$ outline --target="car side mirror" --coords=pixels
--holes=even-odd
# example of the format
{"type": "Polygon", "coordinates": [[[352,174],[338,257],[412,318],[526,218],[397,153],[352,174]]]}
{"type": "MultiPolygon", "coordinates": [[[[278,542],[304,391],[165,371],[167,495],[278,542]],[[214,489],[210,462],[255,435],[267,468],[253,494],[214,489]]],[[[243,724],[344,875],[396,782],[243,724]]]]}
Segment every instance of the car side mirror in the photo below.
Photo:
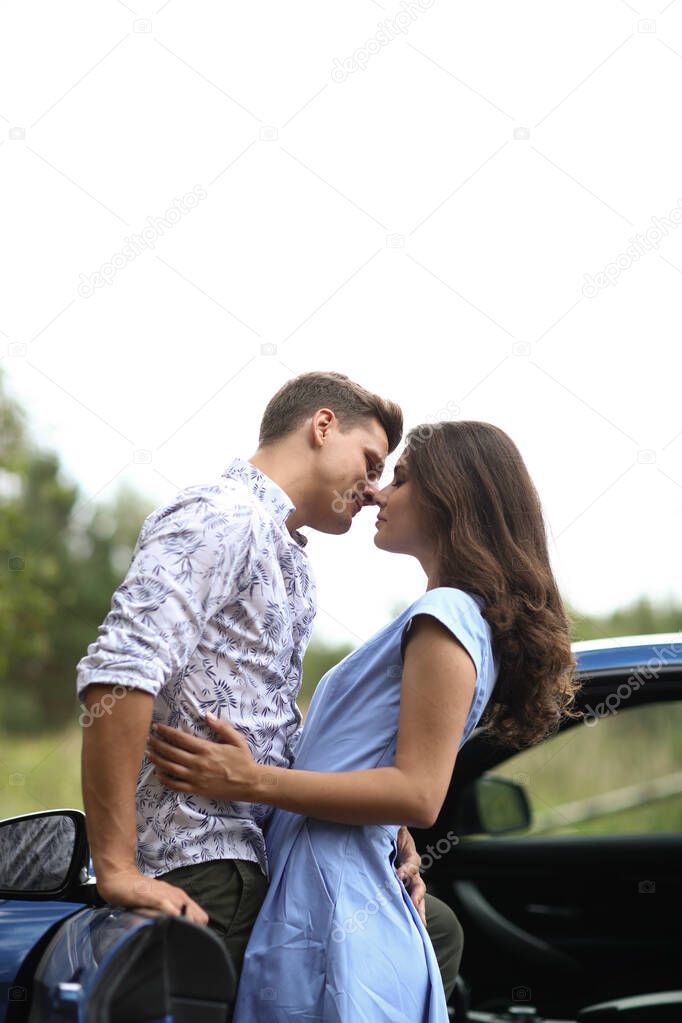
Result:
{"type": "Polygon", "coordinates": [[[499,777],[483,775],[465,788],[459,801],[457,831],[461,835],[478,834],[499,835],[531,828],[532,820],[531,809],[523,786],[511,780],[499,777]]]}
{"type": "Polygon", "coordinates": [[[67,899],[72,892],[87,881],[89,857],[84,814],[80,810],[60,809],[29,814],[0,821],[0,898],[12,898],[54,900],[67,899]]]}

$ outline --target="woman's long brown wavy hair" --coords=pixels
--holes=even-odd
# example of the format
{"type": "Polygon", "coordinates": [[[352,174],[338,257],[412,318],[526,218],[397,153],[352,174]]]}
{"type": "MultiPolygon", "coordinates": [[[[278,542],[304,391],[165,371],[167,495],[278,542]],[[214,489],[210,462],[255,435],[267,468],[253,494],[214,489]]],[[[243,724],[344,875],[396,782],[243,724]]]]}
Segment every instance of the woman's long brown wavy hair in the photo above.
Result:
{"type": "Polygon", "coordinates": [[[494,653],[499,665],[498,680],[480,724],[501,745],[522,749],[556,732],[563,717],[579,718],[574,699],[579,688],[570,641],[570,624],[550,566],[545,526],[540,499],[518,449],[506,433],[490,423],[474,421],[447,421],[414,427],[407,436],[406,463],[423,521],[435,533],[440,569],[438,585],[455,587],[481,596],[486,603],[482,614],[491,627],[494,653]]]}

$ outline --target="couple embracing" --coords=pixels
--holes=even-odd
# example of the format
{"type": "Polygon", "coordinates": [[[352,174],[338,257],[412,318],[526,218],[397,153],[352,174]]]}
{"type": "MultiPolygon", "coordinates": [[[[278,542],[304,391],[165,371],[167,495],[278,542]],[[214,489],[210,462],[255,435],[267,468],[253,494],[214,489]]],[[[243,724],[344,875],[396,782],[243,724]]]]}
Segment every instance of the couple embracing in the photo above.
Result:
{"type": "MultiPolygon", "coordinates": [[[[187,487],[145,519],[125,578],[112,597],[111,608],[78,666],[78,694],[89,711],[108,694],[109,714],[93,715],[83,733],[83,797],[99,893],[112,904],[176,914],[209,926],[222,938],[240,977],[234,1023],[286,1021],[444,1023],[461,953],[461,929],[450,909],[425,892],[409,827],[432,826],[444,801],[458,751],[479,723],[501,742],[522,747],[555,730],[575,696],[568,620],[551,570],[540,501],[519,451],[502,429],[479,421],[445,422],[411,430],[388,485],[378,486],[385,459],[402,440],[401,408],[337,373],[312,372],[290,380],[271,399],[262,418],[258,449],[250,459],[234,458],[216,483],[187,487]],[[427,586],[401,614],[323,676],[303,725],[296,699],[316,609],[315,587],[301,526],[343,535],[364,504],[376,511],[375,546],[419,560],[427,586]]],[[[373,581],[354,569],[355,584],[370,589],[373,581]]]]}

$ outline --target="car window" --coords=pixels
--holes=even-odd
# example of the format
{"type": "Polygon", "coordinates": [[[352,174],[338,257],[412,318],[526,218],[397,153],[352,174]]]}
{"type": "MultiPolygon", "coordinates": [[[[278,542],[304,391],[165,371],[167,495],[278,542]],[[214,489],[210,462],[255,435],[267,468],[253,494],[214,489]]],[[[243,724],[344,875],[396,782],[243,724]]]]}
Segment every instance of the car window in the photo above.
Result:
{"type": "MultiPolygon", "coordinates": [[[[608,834],[641,834],[682,831],[682,701],[623,707],[599,716],[587,716],[586,721],[536,746],[516,754],[487,774],[514,780],[523,786],[531,806],[533,826],[517,835],[608,834]]],[[[513,838],[513,832],[501,837],[513,838]]]]}

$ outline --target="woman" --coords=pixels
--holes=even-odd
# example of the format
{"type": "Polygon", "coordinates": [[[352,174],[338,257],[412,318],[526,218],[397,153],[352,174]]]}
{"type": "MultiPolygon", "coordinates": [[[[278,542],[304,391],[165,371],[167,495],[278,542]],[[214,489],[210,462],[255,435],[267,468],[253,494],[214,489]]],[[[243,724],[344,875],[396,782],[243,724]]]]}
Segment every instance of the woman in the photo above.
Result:
{"type": "Polygon", "coordinates": [[[518,450],[502,429],[481,422],[445,422],[412,430],[390,485],[372,495],[379,508],[374,543],[383,550],[416,556],[428,579],[426,592],[392,622],[327,673],[317,687],[291,769],[274,768],[253,762],[245,739],[224,721],[208,720],[223,743],[208,743],[160,725],[151,755],[164,782],[173,788],[223,799],[268,803],[275,807],[266,831],[271,884],[249,941],[235,1009],[235,1023],[285,1020],[447,1022],[448,1014],[433,949],[421,921],[393,867],[398,822],[425,828],[435,821],[446,794],[458,751],[480,721],[502,744],[524,747],[555,731],[563,714],[571,714],[576,687],[569,626],[550,566],[540,501],[518,450]]]}

